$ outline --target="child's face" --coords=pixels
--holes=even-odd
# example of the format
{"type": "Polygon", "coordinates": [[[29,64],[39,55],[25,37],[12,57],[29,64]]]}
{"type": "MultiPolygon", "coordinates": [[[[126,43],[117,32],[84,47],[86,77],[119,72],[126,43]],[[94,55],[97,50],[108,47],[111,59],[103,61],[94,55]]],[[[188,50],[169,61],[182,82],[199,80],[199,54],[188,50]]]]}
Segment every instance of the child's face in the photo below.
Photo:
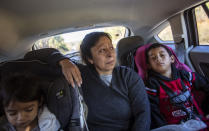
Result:
{"type": "Polygon", "coordinates": [[[37,124],[37,119],[39,103],[38,101],[25,102],[11,101],[8,106],[4,108],[6,116],[8,120],[16,129],[25,128],[34,128],[37,124]]]}
{"type": "Polygon", "coordinates": [[[175,62],[174,61],[174,59],[173,55],[171,56],[170,57],[166,49],[162,47],[158,47],[158,48],[151,49],[148,53],[149,67],[153,70],[161,74],[163,74],[167,72],[167,71],[171,71],[171,63],[175,62]]]}

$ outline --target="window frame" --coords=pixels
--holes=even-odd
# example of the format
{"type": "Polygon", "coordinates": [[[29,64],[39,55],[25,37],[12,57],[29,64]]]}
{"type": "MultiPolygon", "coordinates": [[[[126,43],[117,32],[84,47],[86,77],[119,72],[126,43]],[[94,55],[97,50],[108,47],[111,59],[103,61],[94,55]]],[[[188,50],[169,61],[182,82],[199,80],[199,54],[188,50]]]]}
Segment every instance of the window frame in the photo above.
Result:
{"type": "MultiPolygon", "coordinates": [[[[165,22],[161,25],[159,26],[161,26],[158,30],[154,36],[154,37],[156,40],[158,42],[162,44],[170,45],[171,44],[175,44],[174,40],[172,41],[166,41],[162,40],[159,36],[159,33],[163,31],[166,27],[171,26],[169,22],[170,21],[167,21],[165,22]]],[[[172,34],[172,30],[171,28],[171,32],[172,34]]],[[[172,35],[173,37],[173,34],[172,35]]]]}
{"type": "Polygon", "coordinates": [[[200,46],[199,40],[199,36],[198,31],[196,17],[195,12],[195,8],[201,6],[203,7],[203,9],[208,17],[209,19],[209,10],[206,5],[207,2],[208,4],[208,1],[205,2],[195,6],[194,7],[190,9],[185,12],[185,16],[187,27],[187,29],[189,33],[189,39],[188,37],[190,45],[196,46],[200,46]]]}

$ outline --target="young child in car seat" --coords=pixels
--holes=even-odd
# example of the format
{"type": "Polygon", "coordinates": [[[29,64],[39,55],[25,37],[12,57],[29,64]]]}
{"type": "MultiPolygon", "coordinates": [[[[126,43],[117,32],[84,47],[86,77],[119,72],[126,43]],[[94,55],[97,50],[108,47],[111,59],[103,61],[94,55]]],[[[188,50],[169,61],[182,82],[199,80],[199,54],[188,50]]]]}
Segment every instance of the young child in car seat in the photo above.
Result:
{"type": "Polygon", "coordinates": [[[43,103],[43,95],[41,89],[45,85],[44,83],[39,81],[36,77],[31,74],[25,73],[16,73],[7,76],[3,76],[3,77],[0,83],[0,97],[1,103],[4,109],[4,112],[5,116],[1,117],[0,120],[0,130],[3,131],[58,131],[60,127],[60,125],[54,114],[51,113],[43,103]]]}
{"type": "MultiPolygon", "coordinates": [[[[193,89],[197,90],[201,90],[209,94],[209,85],[207,79],[201,76],[196,73],[186,72],[187,71],[177,69],[173,64],[175,60],[170,50],[165,46],[161,44],[155,43],[146,49],[145,55],[149,70],[148,71],[148,76],[146,84],[148,88],[146,88],[149,98],[151,105],[151,112],[152,120],[151,129],[156,128],[164,125],[171,124],[178,124],[186,121],[192,119],[200,120],[201,118],[203,121],[207,119],[205,118],[202,110],[194,98],[193,89]]],[[[206,123],[208,126],[207,122],[206,123]]]]}

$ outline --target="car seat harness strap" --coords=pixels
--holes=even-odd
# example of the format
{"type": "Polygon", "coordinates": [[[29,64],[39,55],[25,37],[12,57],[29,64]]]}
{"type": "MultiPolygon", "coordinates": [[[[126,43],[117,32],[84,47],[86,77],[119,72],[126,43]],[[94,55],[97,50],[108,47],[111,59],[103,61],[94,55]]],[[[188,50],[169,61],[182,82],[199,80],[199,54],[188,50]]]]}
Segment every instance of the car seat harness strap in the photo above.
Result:
{"type": "Polygon", "coordinates": [[[185,86],[185,85],[181,79],[181,83],[183,90],[180,94],[178,94],[170,89],[170,88],[166,86],[166,85],[163,81],[159,80],[158,79],[159,83],[163,86],[161,86],[166,93],[169,97],[171,104],[172,104],[177,107],[181,109],[185,112],[186,112],[187,116],[186,121],[192,119],[198,119],[198,117],[193,113],[193,109],[194,105],[192,96],[188,86],[185,86]],[[184,104],[187,102],[191,102],[192,104],[192,108],[190,109],[188,109],[184,104]]]}

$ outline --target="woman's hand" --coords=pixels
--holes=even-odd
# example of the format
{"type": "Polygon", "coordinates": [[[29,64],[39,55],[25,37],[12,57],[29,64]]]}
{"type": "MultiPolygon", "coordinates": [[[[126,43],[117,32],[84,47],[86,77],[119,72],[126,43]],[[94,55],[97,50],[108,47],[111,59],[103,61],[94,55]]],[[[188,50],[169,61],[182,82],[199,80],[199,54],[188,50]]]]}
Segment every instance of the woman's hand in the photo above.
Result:
{"type": "Polygon", "coordinates": [[[60,61],[59,60],[59,64],[62,68],[62,71],[65,77],[69,83],[69,85],[70,83],[72,87],[75,87],[75,83],[76,84],[80,87],[82,83],[82,80],[80,71],[77,66],[68,59],[64,59],[60,61]]]}

